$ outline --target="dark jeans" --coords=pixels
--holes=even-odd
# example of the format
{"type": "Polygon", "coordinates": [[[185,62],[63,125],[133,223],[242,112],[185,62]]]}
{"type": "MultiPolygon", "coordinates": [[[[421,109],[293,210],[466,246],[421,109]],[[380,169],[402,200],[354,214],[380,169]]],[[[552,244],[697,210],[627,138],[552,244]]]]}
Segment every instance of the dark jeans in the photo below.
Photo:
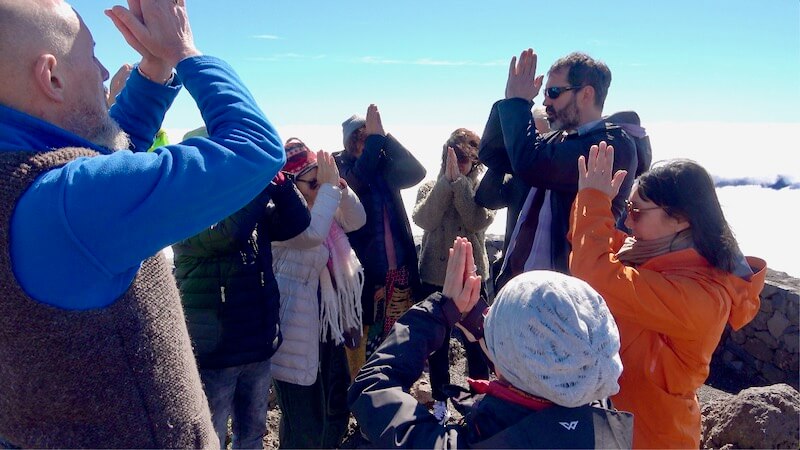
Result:
{"type": "MultiPolygon", "coordinates": [[[[444,385],[450,384],[450,363],[449,358],[450,338],[450,330],[448,330],[447,337],[440,348],[432,353],[429,357],[429,371],[433,400],[442,401],[447,400],[447,396],[442,389],[444,385]]],[[[478,342],[470,342],[465,339],[463,339],[467,362],[468,376],[474,379],[482,379],[484,380],[489,378],[489,370],[488,365],[485,360],[483,352],[478,342]]],[[[423,282],[422,287],[423,294],[420,298],[425,298],[435,292],[441,291],[442,287],[433,285],[423,282]]],[[[482,286],[482,295],[486,294],[482,286]]]]}
{"type": "Polygon", "coordinates": [[[225,448],[228,418],[232,418],[232,435],[231,440],[232,448],[263,448],[263,438],[267,431],[266,425],[270,382],[270,361],[263,361],[221,369],[202,369],[200,373],[212,415],[212,422],[220,440],[220,447],[225,448]]]}
{"type": "Polygon", "coordinates": [[[347,392],[350,382],[349,368],[344,346],[328,342],[320,344],[320,371],[315,382],[310,387],[274,380],[279,406],[282,412],[280,424],[280,448],[337,448],[346,433],[349,421],[349,411],[347,403],[347,392]]]}

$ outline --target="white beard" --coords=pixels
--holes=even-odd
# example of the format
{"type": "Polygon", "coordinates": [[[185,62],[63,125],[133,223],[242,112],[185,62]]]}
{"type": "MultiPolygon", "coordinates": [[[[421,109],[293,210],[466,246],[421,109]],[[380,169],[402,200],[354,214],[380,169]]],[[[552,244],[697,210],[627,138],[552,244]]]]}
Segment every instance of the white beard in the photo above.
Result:
{"type": "Polygon", "coordinates": [[[82,103],[75,108],[66,120],[64,128],[69,131],[97,145],[104,147],[113,151],[130,148],[131,143],[129,136],[125,133],[114,119],[108,114],[108,110],[103,107],[93,106],[86,103],[82,103]]]}

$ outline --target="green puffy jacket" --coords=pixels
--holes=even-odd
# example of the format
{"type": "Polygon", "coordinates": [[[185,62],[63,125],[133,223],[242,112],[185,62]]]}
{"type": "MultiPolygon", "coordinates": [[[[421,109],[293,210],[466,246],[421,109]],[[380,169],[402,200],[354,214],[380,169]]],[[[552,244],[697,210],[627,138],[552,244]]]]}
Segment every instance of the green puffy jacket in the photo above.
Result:
{"type": "Polygon", "coordinates": [[[271,240],[287,240],[302,232],[310,222],[310,216],[304,200],[293,184],[288,181],[279,186],[271,184],[255,199],[236,213],[196,235],[172,246],[175,257],[175,275],[181,295],[191,339],[200,369],[217,369],[266,360],[276,351],[281,341],[278,316],[279,308],[279,291],[272,271],[271,240]]]}

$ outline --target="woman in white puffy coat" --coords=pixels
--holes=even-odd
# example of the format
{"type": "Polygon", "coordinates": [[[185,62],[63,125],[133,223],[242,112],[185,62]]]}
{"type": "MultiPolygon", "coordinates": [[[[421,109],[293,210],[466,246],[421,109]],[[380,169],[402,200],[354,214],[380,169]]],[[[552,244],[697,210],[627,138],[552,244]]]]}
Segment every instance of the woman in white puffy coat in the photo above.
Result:
{"type": "Polygon", "coordinates": [[[273,243],[273,268],[281,294],[280,317],[283,343],[272,358],[272,373],[282,414],[280,428],[280,448],[336,448],[346,433],[349,416],[346,400],[346,390],[351,383],[344,345],[358,345],[361,327],[361,293],[363,286],[363,270],[344,233],[358,229],[366,223],[365,211],[358,198],[339,176],[337,167],[331,155],[322,151],[314,154],[299,139],[291,139],[286,143],[287,161],[284,172],[292,178],[305,198],[311,213],[311,223],[304,232],[287,241],[273,243]]]}

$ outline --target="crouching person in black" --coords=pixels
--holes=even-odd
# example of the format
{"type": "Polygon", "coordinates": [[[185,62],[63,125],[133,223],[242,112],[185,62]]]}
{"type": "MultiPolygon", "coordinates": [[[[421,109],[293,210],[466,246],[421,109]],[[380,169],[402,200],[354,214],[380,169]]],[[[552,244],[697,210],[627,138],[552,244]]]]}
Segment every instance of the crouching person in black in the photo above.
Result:
{"type": "Polygon", "coordinates": [[[475,275],[471,245],[466,239],[457,238],[451,251],[442,294],[436,293],[416,305],[397,321],[387,338],[360,371],[349,391],[349,404],[367,439],[381,448],[630,448],[632,439],[632,415],[611,408],[605,399],[619,390],[618,379],[622,369],[619,353],[620,343],[617,327],[602,297],[583,281],[556,272],[534,271],[521,274],[510,281],[499,294],[491,308],[479,301],[480,277],[475,275]],[[469,405],[462,422],[443,425],[407,392],[419,377],[428,355],[442,345],[448,326],[459,325],[470,338],[481,340],[498,377],[495,381],[470,381],[471,393],[459,398],[461,405],[469,405]]]}

